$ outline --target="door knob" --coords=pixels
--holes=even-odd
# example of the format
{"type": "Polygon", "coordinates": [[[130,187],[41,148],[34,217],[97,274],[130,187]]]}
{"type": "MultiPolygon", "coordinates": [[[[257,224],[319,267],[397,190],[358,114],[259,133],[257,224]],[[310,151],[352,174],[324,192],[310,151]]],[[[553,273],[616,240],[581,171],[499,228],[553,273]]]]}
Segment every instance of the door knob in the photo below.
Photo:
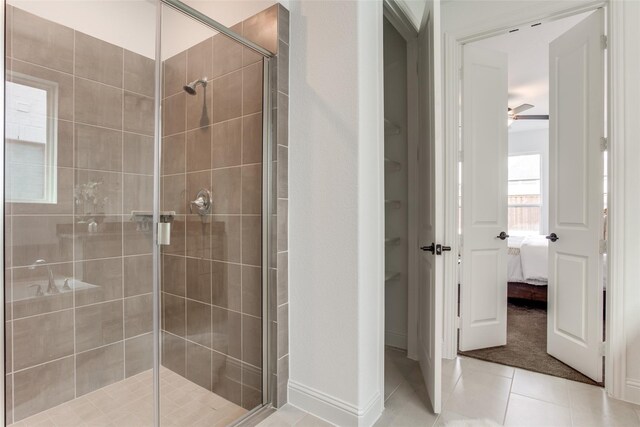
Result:
{"type": "Polygon", "coordinates": [[[450,246],[446,246],[439,244],[437,244],[435,250],[436,255],[442,255],[442,252],[449,251],[451,251],[451,247],[450,246]]]}
{"type": "Polygon", "coordinates": [[[424,246],[420,247],[421,250],[430,252],[433,254],[435,254],[435,250],[436,250],[434,243],[432,242],[430,246],[424,246]]]}
{"type": "Polygon", "coordinates": [[[509,236],[510,237],[506,232],[502,231],[501,231],[499,235],[495,237],[505,241],[509,236]]]}
{"type": "Polygon", "coordinates": [[[551,242],[555,242],[560,239],[559,238],[556,234],[557,233],[551,233],[550,235],[546,236],[546,239],[550,240],[551,242]]]}

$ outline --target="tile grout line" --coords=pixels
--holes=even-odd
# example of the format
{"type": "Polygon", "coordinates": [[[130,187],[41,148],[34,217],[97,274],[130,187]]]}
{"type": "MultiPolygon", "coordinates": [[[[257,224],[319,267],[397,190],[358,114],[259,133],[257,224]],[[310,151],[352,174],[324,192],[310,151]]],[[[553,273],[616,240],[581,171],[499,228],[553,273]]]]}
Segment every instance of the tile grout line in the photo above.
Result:
{"type": "MultiPolygon", "coordinates": [[[[188,226],[186,218],[185,220],[184,232],[185,252],[184,250],[185,258],[185,270],[184,274],[185,294],[184,304],[183,302],[185,329],[185,341],[188,342],[186,337],[188,333],[188,326],[187,303],[186,297],[188,294],[187,290],[188,288],[188,277],[186,265],[186,255],[188,252],[188,245],[187,241],[188,233],[188,226]]],[[[187,100],[186,95],[183,95],[185,99],[184,108],[184,143],[185,154],[184,157],[184,183],[185,193],[186,195],[187,184],[188,154],[187,125],[188,118],[187,109],[187,100]]],[[[188,359],[187,346],[185,343],[184,356],[184,372],[185,378],[187,378],[188,372],[188,359]]],[[[184,56],[184,71],[183,80],[187,81],[188,71],[188,48],[184,56]]],[[[183,200],[188,204],[189,202],[189,198],[187,194],[187,200],[183,200]]]]}
{"type": "MultiPolygon", "coordinates": [[[[214,152],[213,148],[214,144],[214,133],[212,124],[210,135],[209,144],[210,150],[209,163],[210,167],[213,167],[214,152]]],[[[214,383],[213,379],[214,377],[214,369],[213,354],[211,353],[210,362],[209,360],[210,389],[213,393],[214,383]]],[[[213,265],[210,263],[209,294],[213,304],[213,265]]],[[[211,55],[211,61],[209,65],[211,66],[211,71],[213,74],[213,64],[215,60],[214,43],[214,36],[211,36],[211,43],[210,51],[211,55]]],[[[211,309],[211,319],[209,323],[211,342],[212,347],[213,345],[213,313],[211,309]]],[[[212,87],[211,100],[212,98],[211,107],[211,120],[213,123],[214,106],[213,93],[213,89],[212,87]]],[[[209,231],[210,235],[210,246],[213,246],[213,227],[210,227],[209,231]]],[[[211,186],[213,185],[213,173],[211,170],[210,177],[211,186]]],[[[211,258],[213,258],[213,254],[211,254],[211,258]]],[[[211,187],[211,192],[214,189],[211,187]]]]}
{"type": "MultiPolygon", "coordinates": [[[[85,350],[83,350],[77,353],[79,355],[93,351],[105,348],[116,344],[125,343],[125,341],[134,339],[148,334],[151,332],[146,332],[127,338],[125,338],[85,350]]],[[[76,354],[69,354],[59,357],[26,367],[17,370],[13,373],[20,373],[29,370],[33,368],[40,367],[51,363],[60,361],[71,357],[75,358],[76,354]]]]}
{"type": "MultiPolygon", "coordinates": [[[[15,357],[14,322],[14,316],[13,309],[14,303],[13,301],[15,293],[14,286],[14,250],[15,246],[14,241],[14,237],[15,231],[13,217],[13,208],[11,207],[9,214],[11,225],[11,231],[10,242],[11,246],[10,267],[11,269],[9,273],[10,277],[11,301],[10,307],[11,313],[11,393],[11,405],[10,409],[11,413],[11,418],[10,423],[15,423],[15,394],[16,384],[14,371],[15,357]]],[[[11,17],[11,22],[10,26],[11,30],[11,55],[14,56],[14,49],[13,47],[15,38],[13,32],[14,27],[13,12],[12,10],[11,17]]],[[[9,63],[11,72],[13,71],[14,61],[12,58],[9,63]]],[[[12,177],[10,177],[10,185],[13,186],[12,177]]],[[[3,173],[6,175],[6,168],[3,173]]],[[[4,379],[6,382],[6,375],[4,379]]],[[[4,326],[6,328],[6,322],[4,326]]]]}
{"type": "MultiPolygon", "coordinates": [[[[243,203],[244,199],[243,184],[243,148],[244,128],[243,124],[244,118],[244,68],[240,67],[240,143],[241,149],[240,184],[240,212],[244,215],[244,207],[243,203]]],[[[243,362],[245,358],[244,351],[244,336],[245,320],[244,316],[240,314],[240,358],[243,362]]],[[[244,268],[240,265],[240,311],[244,312],[244,268]]],[[[240,370],[240,405],[244,405],[244,384],[245,380],[244,375],[243,363],[241,361],[240,370]]],[[[240,259],[243,265],[245,261],[244,257],[243,232],[243,219],[241,216],[240,221],[240,259]]],[[[242,48],[240,53],[241,61],[241,65],[243,65],[244,59],[244,49],[242,48]]],[[[243,20],[241,26],[244,35],[244,22],[243,20]]]]}
{"type": "Polygon", "coordinates": [[[15,58],[14,56],[8,57],[13,61],[29,65],[34,67],[41,68],[45,70],[66,76],[75,80],[77,78],[114,89],[121,90],[141,96],[146,98],[153,99],[153,97],[146,94],[134,91],[135,90],[124,89],[124,87],[118,87],[111,84],[90,78],[82,76],[76,74],[75,67],[75,33],[77,32],[83,34],[83,33],[79,31],[74,30],[74,51],[73,70],[71,73],[64,71],[48,67],[48,66],[22,59],[15,58]]]}
{"type": "MultiPolygon", "coordinates": [[[[121,266],[121,277],[122,315],[122,353],[123,359],[122,374],[122,378],[126,380],[126,345],[125,341],[126,337],[126,326],[125,281],[124,255],[125,251],[124,246],[124,236],[125,232],[123,223],[120,236],[121,244],[121,255],[122,259],[121,266]]],[[[124,164],[125,160],[124,153],[124,133],[125,95],[125,85],[124,48],[122,54],[122,62],[121,66],[122,72],[122,85],[121,126],[123,130],[120,134],[121,154],[121,165],[120,178],[122,191],[121,204],[121,212],[124,212],[125,197],[124,172],[124,164]]]]}
{"type": "Polygon", "coordinates": [[[516,373],[515,369],[514,369],[512,377],[510,379],[510,383],[509,392],[507,396],[507,401],[501,423],[503,426],[506,420],[506,417],[508,413],[512,390],[513,388],[513,384],[515,377],[516,373]]]}
{"type": "MultiPolygon", "coordinates": [[[[72,66],[73,70],[72,102],[72,117],[73,121],[72,142],[72,164],[75,169],[76,163],[76,157],[75,153],[76,145],[75,123],[76,117],[76,80],[75,76],[76,72],[76,35],[77,31],[73,29],[73,62],[72,66]]],[[[74,398],[77,399],[77,380],[76,357],[77,350],[76,311],[76,289],[75,284],[72,292],[73,316],[73,341],[74,345],[73,352],[74,398]]],[[[75,238],[76,236],[76,204],[72,197],[72,210],[73,214],[72,221],[72,274],[75,279],[77,273],[75,268],[76,250],[75,238]]],[[[76,172],[74,168],[74,188],[76,172]]]]}

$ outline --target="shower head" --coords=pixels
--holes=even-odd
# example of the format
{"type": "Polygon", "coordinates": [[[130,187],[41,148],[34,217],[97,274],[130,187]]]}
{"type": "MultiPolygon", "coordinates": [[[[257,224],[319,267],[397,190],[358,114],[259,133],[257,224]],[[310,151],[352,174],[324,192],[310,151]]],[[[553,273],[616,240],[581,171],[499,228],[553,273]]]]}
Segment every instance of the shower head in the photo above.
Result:
{"type": "Polygon", "coordinates": [[[195,95],[196,93],[196,89],[198,85],[203,85],[201,86],[206,87],[208,81],[207,77],[204,77],[204,78],[196,80],[183,86],[183,88],[187,93],[191,95],[195,95]]]}

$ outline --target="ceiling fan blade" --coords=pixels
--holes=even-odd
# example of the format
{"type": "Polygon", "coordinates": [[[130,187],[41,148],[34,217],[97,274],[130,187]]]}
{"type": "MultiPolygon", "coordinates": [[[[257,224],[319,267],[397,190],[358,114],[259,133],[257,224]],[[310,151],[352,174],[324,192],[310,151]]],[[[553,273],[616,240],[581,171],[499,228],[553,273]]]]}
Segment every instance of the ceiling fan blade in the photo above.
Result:
{"type": "Polygon", "coordinates": [[[512,109],[511,112],[512,114],[517,115],[520,113],[521,113],[534,107],[534,105],[528,104],[524,103],[526,104],[522,104],[512,109]]]}
{"type": "Polygon", "coordinates": [[[549,120],[549,115],[516,115],[511,118],[514,120],[549,120]]]}

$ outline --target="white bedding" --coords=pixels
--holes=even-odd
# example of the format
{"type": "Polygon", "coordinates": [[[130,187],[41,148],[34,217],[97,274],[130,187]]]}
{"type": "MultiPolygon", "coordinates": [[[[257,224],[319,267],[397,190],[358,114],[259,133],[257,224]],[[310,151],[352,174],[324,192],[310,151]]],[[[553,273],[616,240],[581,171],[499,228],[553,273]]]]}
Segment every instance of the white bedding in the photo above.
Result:
{"type": "Polygon", "coordinates": [[[508,239],[508,281],[526,283],[534,285],[546,285],[548,280],[548,242],[545,236],[515,236],[508,239]]]}
{"type": "Polygon", "coordinates": [[[543,236],[527,236],[523,241],[520,248],[520,254],[522,266],[523,276],[526,280],[548,280],[548,240],[543,236]]]}

